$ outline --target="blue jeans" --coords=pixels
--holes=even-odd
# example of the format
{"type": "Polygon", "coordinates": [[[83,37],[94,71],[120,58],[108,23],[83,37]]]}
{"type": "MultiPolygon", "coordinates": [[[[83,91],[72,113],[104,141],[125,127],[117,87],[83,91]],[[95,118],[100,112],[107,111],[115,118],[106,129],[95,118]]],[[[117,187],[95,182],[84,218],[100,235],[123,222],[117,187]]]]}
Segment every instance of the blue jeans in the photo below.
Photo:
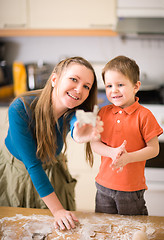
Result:
{"type": "Polygon", "coordinates": [[[144,198],[144,194],[145,190],[141,190],[132,192],[126,192],[109,189],[102,186],[97,183],[96,184],[97,189],[96,198],[96,203],[95,212],[106,213],[111,214],[130,215],[148,215],[147,207],[146,207],[144,198]]]}

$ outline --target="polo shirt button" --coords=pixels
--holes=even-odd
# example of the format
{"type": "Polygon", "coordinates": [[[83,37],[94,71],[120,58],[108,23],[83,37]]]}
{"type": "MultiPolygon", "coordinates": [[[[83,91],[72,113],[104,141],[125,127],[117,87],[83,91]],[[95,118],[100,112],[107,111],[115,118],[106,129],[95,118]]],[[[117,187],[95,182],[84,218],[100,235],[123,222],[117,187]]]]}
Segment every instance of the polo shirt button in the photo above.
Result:
{"type": "Polygon", "coordinates": [[[120,109],[119,113],[122,114],[122,111],[120,109]]]}
{"type": "Polygon", "coordinates": [[[120,123],[120,120],[117,120],[117,123],[120,123]]]}

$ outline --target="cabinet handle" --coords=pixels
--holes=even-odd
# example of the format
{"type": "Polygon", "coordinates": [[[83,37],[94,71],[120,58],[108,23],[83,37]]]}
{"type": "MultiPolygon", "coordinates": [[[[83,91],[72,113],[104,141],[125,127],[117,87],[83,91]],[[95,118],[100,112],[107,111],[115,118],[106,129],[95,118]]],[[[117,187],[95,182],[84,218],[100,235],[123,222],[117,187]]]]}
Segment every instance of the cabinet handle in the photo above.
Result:
{"type": "Polygon", "coordinates": [[[17,28],[22,28],[26,27],[26,24],[4,24],[4,28],[8,28],[9,29],[14,28],[12,29],[17,28]]]}
{"type": "Polygon", "coordinates": [[[114,25],[110,24],[90,24],[90,26],[89,24],[90,28],[99,29],[114,29],[114,25]]]}

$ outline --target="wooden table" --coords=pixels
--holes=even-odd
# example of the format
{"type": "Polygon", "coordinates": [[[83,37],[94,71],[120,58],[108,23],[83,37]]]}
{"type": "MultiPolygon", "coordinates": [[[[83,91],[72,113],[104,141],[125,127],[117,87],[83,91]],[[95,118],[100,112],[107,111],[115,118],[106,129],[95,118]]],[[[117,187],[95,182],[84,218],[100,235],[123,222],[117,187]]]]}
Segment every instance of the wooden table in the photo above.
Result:
{"type": "Polygon", "coordinates": [[[53,227],[53,219],[52,215],[49,210],[45,209],[36,209],[20,208],[4,207],[0,207],[0,240],[4,236],[8,236],[8,239],[23,239],[23,237],[30,237],[27,239],[76,239],[104,239],[131,239],[134,232],[140,229],[144,225],[146,226],[148,239],[164,240],[164,217],[144,216],[125,216],[106,214],[102,214],[87,212],[74,212],[78,218],[80,222],[76,229],[64,231],[56,230],[53,227]],[[40,234],[40,238],[36,238],[31,234],[40,234]],[[43,238],[43,231],[47,238],[43,238]]]}

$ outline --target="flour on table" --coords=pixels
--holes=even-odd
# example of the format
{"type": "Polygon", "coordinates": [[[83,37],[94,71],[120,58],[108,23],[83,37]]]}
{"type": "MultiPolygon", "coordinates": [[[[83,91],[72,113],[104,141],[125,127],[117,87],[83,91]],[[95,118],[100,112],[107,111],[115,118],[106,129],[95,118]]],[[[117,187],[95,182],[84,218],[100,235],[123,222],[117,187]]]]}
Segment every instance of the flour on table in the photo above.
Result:
{"type": "Polygon", "coordinates": [[[0,219],[0,222],[3,223],[1,231],[3,232],[2,240],[18,240],[18,239],[23,240],[36,239],[34,240],[41,239],[47,239],[43,237],[47,237],[52,232],[54,228],[53,223],[53,218],[49,216],[36,215],[28,216],[24,216],[20,214],[18,214],[14,217],[6,217],[2,219],[0,219]],[[20,224],[21,225],[22,233],[20,237],[18,238],[19,233],[18,224],[20,224]],[[6,221],[6,225],[5,223],[6,221]],[[15,225],[14,223],[15,221],[15,225]]]}
{"type": "Polygon", "coordinates": [[[101,217],[90,214],[85,215],[85,213],[80,213],[82,217],[78,217],[80,224],[74,229],[62,231],[54,228],[54,218],[50,216],[44,215],[38,215],[24,216],[20,214],[13,217],[7,217],[0,219],[0,240],[19,240],[40,239],[71,240],[78,240],[76,239],[84,240],[88,240],[92,239],[97,240],[103,240],[107,239],[114,240],[131,240],[136,231],[141,230],[144,224],[146,228],[147,239],[154,239],[156,232],[157,228],[160,228],[163,232],[164,226],[162,223],[157,226],[147,220],[145,224],[137,219],[134,219],[130,217],[117,216],[117,217],[110,215],[106,214],[102,214],[101,217]]]}

